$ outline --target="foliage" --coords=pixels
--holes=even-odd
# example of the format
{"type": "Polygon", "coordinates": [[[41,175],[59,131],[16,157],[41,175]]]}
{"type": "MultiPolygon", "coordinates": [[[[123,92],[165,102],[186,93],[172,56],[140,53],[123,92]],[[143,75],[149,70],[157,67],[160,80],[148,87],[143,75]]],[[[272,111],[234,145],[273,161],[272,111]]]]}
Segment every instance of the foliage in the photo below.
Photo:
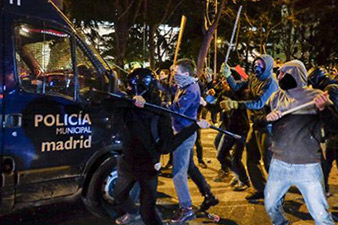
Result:
{"type": "MultiPolygon", "coordinates": [[[[335,65],[338,57],[338,15],[337,11],[338,3],[334,0],[318,0],[314,1],[302,0],[240,0],[236,1],[229,1],[223,9],[221,18],[218,24],[218,36],[222,41],[218,49],[218,68],[224,59],[228,44],[239,5],[244,5],[237,33],[235,51],[231,52],[229,64],[234,65],[239,63],[248,68],[253,57],[258,54],[267,53],[282,60],[290,60],[296,58],[303,61],[309,66],[314,64],[325,65],[335,65]]],[[[172,29],[165,34],[161,33],[159,28],[160,24],[166,24],[170,27],[179,27],[182,14],[187,16],[187,22],[178,58],[187,57],[197,60],[201,48],[208,48],[211,46],[203,45],[204,35],[203,28],[205,27],[204,16],[205,9],[204,5],[205,1],[185,0],[108,0],[98,2],[87,0],[78,1],[72,0],[64,0],[66,14],[70,16],[79,26],[87,28],[87,35],[96,45],[104,56],[110,56],[119,65],[137,60],[144,60],[152,62],[152,67],[163,67],[162,56],[167,54],[171,60],[175,50],[177,35],[172,29]],[[98,24],[103,22],[113,30],[102,37],[98,32],[98,24]]],[[[210,48],[209,54],[213,55],[214,48],[210,48]]],[[[211,64],[213,64],[213,57],[210,58],[211,64]]]]}

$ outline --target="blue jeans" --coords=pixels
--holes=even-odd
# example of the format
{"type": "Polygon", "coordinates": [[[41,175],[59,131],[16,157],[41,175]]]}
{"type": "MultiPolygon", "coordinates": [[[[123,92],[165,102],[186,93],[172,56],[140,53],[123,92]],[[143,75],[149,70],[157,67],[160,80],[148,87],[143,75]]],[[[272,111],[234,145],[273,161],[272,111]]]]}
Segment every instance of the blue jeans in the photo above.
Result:
{"type": "Polygon", "coordinates": [[[179,200],[179,204],[181,208],[191,207],[192,203],[192,202],[189,190],[188,183],[188,171],[190,158],[193,153],[193,147],[197,136],[196,131],[195,133],[184,141],[173,153],[173,179],[176,192],[179,200]]]}
{"type": "Polygon", "coordinates": [[[317,225],[334,225],[334,223],[331,215],[328,211],[328,205],[324,191],[323,172],[320,163],[302,164],[290,164],[276,159],[272,159],[270,166],[268,178],[265,189],[265,197],[264,201],[266,210],[273,224],[280,225],[288,224],[288,220],[284,217],[282,206],[285,194],[290,187],[294,185],[300,190],[304,199],[309,212],[317,225]]]}

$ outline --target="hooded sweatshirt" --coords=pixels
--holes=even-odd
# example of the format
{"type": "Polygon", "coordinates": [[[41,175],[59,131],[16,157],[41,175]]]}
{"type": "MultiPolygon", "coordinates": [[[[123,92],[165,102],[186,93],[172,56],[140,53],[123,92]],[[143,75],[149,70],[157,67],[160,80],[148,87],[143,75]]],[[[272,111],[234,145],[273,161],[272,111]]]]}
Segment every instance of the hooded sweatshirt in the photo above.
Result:
{"type": "Polygon", "coordinates": [[[119,161],[119,167],[132,172],[137,179],[142,180],[159,173],[154,168],[154,164],[160,161],[160,154],[166,154],[175,150],[180,144],[197,131],[199,127],[195,122],[181,130],[182,132],[175,134],[172,128],[172,122],[169,114],[162,111],[149,108],[145,109],[136,107],[128,101],[117,99],[107,99],[103,104],[107,110],[113,114],[113,125],[118,128],[123,139],[123,156],[119,161]],[[158,117],[157,126],[158,130],[157,131],[159,140],[155,143],[152,130],[152,124],[154,117],[158,117]]]}
{"type": "Polygon", "coordinates": [[[251,122],[253,116],[265,114],[264,106],[266,105],[267,101],[271,95],[279,89],[276,79],[273,76],[273,66],[274,62],[272,57],[269,55],[262,55],[254,60],[260,59],[265,63],[265,68],[263,74],[258,77],[251,75],[247,81],[236,82],[231,75],[227,80],[231,88],[235,91],[239,90],[246,87],[249,89],[249,94],[248,99],[250,100],[244,101],[240,101],[239,103],[245,106],[248,110],[248,116],[251,122]]]}
{"type": "MultiPolygon", "coordinates": [[[[287,115],[278,120],[273,123],[272,136],[272,150],[276,159],[293,164],[297,164],[320,163],[320,154],[321,128],[324,123],[329,125],[328,129],[337,131],[337,124],[332,124],[332,121],[337,121],[337,113],[327,106],[324,111],[317,111],[315,104],[306,108],[287,115]]],[[[272,95],[269,100],[269,104],[271,111],[279,111],[283,112],[287,110],[311,101],[319,94],[324,92],[307,87],[307,72],[303,63],[298,60],[293,60],[286,63],[280,69],[282,72],[291,74],[297,84],[295,88],[284,91],[285,90],[280,90],[272,95]]]]}

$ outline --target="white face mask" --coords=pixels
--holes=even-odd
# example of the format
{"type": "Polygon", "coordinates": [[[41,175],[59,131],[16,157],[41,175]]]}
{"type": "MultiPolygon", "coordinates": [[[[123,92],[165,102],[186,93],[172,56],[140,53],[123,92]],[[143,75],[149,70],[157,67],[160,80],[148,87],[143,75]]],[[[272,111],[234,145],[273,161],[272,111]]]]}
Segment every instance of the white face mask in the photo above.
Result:
{"type": "Polygon", "coordinates": [[[188,85],[196,82],[197,80],[197,78],[194,78],[190,76],[179,74],[176,73],[174,77],[175,80],[177,84],[180,88],[184,87],[188,85]]]}

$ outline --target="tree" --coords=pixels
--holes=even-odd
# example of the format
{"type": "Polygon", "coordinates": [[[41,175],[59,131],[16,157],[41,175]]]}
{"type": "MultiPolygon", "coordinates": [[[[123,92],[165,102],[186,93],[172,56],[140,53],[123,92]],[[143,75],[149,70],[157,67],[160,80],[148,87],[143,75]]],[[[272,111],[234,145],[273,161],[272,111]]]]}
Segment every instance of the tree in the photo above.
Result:
{"type": "Polygon", "coordinates": [[[73,18],[77,19],[88,26],[92,26],[92,24],[96,24],[100,21],[107,21],[112,22],[112,27],[115,31],[110,34],[114,36],[114,45],[115,47],[114,56],[117,65],[122,66],[124,65],[124,61],[126,57],[128,41],[130,36],[130,30],[134,25],[137,17],[141,8],[142,0],[116,0],[110,1],[106,0],[102,1],[98,5],[96,1],[87,0],[77,1],[73,0],[69,0],[69,10],[73,18]]]}
{"type": "MultiPolygon", "coordinates": [[[[149,56],[150,66],[153,70],[155,67],[155,51],[156,45],[155,40],[155,36],[158,31],[159,25],[166,23],[171,16],[175,13],[177,9],[185,0],[158,0],[154,1],[148,0],[144,0],[144,16],[145,22],[149,27],[149,31],[148,35],[149,41],[149,56]]],[[[157,40],[161,37],[157,36],[157,40]]]]}
{"type": "Polygon", "coordinates": [[[214,34],[222,13],[222,10],[226,2],[226,0],[220,0],[219,9],[219,10],[215,16],[214,20],[209,24],[205,21],[206,26],[203,26],[204,36],[202,44],[200,48],[199,54],[197,60],[197,75],[200,76],[203,70],[206,57],[212,41],[214,34]]]}

